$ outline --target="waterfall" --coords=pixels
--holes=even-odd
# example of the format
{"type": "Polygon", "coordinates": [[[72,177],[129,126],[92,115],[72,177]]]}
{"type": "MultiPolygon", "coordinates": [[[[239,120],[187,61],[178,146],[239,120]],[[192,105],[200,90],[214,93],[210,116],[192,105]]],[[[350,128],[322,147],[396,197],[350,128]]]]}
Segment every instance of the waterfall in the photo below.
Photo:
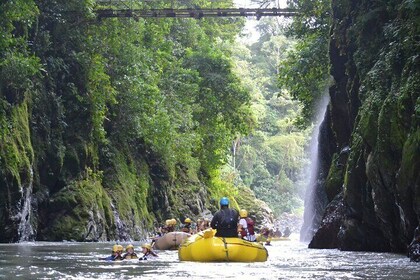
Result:
{"type": "Polygon", "coordinates": [[[121,219],[117,209],[115,205],[111,202],[111,207],[114,217],[114,223],[116,231],[115,232],[118,241],[119,240],[128,240],[130,239],[127,233],[126,225],[124,223],[121,219]]]}
{"type": "Polygon", "coordinates": [[[35,235],[34,230],[31,223],[32,210],[31,203],[32,199],[33,183],[33,170],[31,165],[29,172],[30,175],[29,180],[29,185],[25,188],[22,187],[21,190],[22,196],[19,203],[19,207],[20,211],[17,216],[19,221],[18,228],[18,242],[32,241],[35,235]]]}
{"type": "Polygon", "coordinates": [[[317,107],[317,113],[315,121],[315,125],[310,142],[310,159],[311,161],[309,173],[310,179],[309,183],[306,189],[304,207],[304,222],[300,234],[300,240],[304,242],[309,242],[312,238],[318,226],[320,221],[317,220],[320,219],[318,212],[321,207],[323,211],[324,206],[319,204],[323,204],[323,201],[317,201],[319,196],[320,189],[317,187],[320,185],[319,178],[319,165],[320,161],[319,154],[319,141],[321,125],[324,119],[329,102],[329,94],[324,94],[317,107]]]}

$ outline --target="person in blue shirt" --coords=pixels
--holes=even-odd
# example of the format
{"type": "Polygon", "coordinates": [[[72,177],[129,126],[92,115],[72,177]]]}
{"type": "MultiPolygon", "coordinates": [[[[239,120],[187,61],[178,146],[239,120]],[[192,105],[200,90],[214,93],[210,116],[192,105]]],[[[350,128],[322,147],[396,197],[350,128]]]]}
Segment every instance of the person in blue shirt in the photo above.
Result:
{"type": "Polygon", "coordinates": [[[121,254],[122,252],[121,248],[123,246],[115,244],[112,249],[112,255],[104,258],[99,258],[100,260],[113,261],[122,260],[123,258],[121,254]]]}

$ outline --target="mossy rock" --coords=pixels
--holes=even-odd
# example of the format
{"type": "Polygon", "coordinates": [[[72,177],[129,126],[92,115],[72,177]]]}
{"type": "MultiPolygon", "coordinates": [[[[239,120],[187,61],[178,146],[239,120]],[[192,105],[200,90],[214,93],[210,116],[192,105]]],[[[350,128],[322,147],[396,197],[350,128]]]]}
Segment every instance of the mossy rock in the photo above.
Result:
{"type": "Polygon", "coordinates": [[[409,223],[406,223],[407,227],[407,235],[406,233],[407,243],[411,238],[411,234],[413,233],[416,226],[417,216],[420,211],[420,134],[420,130],[418,127],[417,130],[409,135],[404,145],[403,150],[401,163],[401,167],[398,174],[396,187],[400,195],[400,204],[404,211],[405,217],[409,223]]]}
{"type": "Polygon", "coordinates": [[[104,191],[99,179],[94,178],[89,178],[84,180],[72,182],[72,184],[62,189],[50,198],[49,205],[48,224],[45,230],[41,234],[41,239],[59,241],[65,240],[86,241],[106,241],[109,233],[109,228],[113,221],[110,206],[110,199],[104,191]]]}
{"type": "Polygon", "coordinates": [[[111,199],[112,203],[112,214],[114,217],[114,223],[112,227],[111,239],[129,240],[130,239],[140,239],[144,238],[145,231],[152,229],[154,218],[149,212],[147,199],[150,187],[149,168],[145,161],[140,158],[134,159],[129,151],[119,151],[112,147],[112,151],[111,156],[108,160],[109,167],[104,173],[104,186],[107,193],[111,199]]]}
{"type": "Polygon", "coordinates": [[[360,109],[358,119],[359,119],[356,130],[357,132],[364,140],[370,147],[375,147],[378,135],[377,134],[378,116],[380,109],[380,103],[377,99],[378,97],[373,94],[369,95],[360,109]]]}
{"type": "Polygon", "coordinates": [[[336,195],[337,195],[341,192],[343,184],[344,178],[344,170],[345,166],[342,165],[338,162],[339,156],[336,152],[332,158],[332,163],[330,167],[329,171],[325,184],[325,190],[329,201],[332,201],[336,195]]]}
{"type": "Polygon", "coordinates": [[[398,161],[401,157],[402,149],[407,137],[407,132],[405,126],[405,124],[400,117],[398,111],[398,100],[396,96],[391,93],[386,99],[383,103],[379,116],[378,127],[378,140],[376,148],[379,153],[385,153],[387,157],[392,158],[392,161],[398,163],[398,161]]]}
{"type": "Polygon", "coordinates": [[[248,212],[250,217],[252,217],[255,221],[257,228],[261,227],[265,225],[272,225],[274,217],[273,218],[273,213],[269,206],[264,202],[256,198],[254,193],[249,187],[243,186],[239,186],[237,196],[236,194],[235,199],[238,205],[238,209],[246,209],[248,212]]]}
{"type": "MultiPolygon", "coordinates": [[[[185,177],[181,176],[176,182],[169,192],[169,203],[171,207],[170,213],[174,217],[178,219],[182,222],[186,218],[190,218],[194,220],[200,218],[204,218],[201,216],[206,216],[204,212],[207,212],[209,201],[209,195],[204,185],[198,181],[193,181],[189,180],[185,177]]],[[[163,217],[166,218],[172,218],[170,217],[163,217]]]]}
{"type": "MultiPolygon", "coordinates": [[[[347,203],[351,209],[355,211],[361,212],[363,211],[362,202],[362,197],[363,195],[360,190],[364,185],[366,181],[365,166],[364,141],[362,137],[356,133],[353,135],[351,147],[352,147],[347,163],[347,167],[344,176],[344,182],[343,186],[344,194],[344,198],[347,203]]],[[[353,213],[356,215],[361,215],[361,213],[353,213]]]]}
{"type": "Polygon", "coordinates": [[[20,105],[13,107],[8,114],[4,109],[0,120],[1,125],[0,144],[0,172],[3,174],[9,174],[15,178],[19,186],[21,186],[28,183],[28,180],[21,180],[30,178],[30,171],[34,158],[34,154],[31,142],[29,123],[29,115],[27,102],[20,103],[20,105]],[[24,174],[24,178],[20,177],[24,174]]]}
{"type": "Polygon", "coordinates": [[[18,241],[18,227],[21,218],[20,214],[22,202],[23,194],[27,192],[27,188],[33,188],[33,168],[34,156],[29,125],[30,121],[29,116],[28,100],[26,97],[22,102],[11,107],[4,100],[0,99],[0,206],[0,225],[4,230],[0,238],[0,241],[5,242],[18,241]]]}

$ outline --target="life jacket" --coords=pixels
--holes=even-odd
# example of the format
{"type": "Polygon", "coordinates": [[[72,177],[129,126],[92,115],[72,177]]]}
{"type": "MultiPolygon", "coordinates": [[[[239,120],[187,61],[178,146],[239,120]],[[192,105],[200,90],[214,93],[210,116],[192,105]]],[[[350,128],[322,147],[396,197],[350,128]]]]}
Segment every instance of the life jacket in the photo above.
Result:
{"type": "Polygon", "coordinates": [[[124,255],[123,259],[138,259],[138,258],[137,254],[133,252],[132,254],[127,253],[127,254],[124,255]]]}
{"type": "Polygon", "coordinates": [[[266,229],[268,230],[264,230],[260,233],[267,238],[272,236],[273,235],[272,230],[266,229]]]}
{"type": "Polygon", "coordinates": [[[223,229],[228,229],[237,228],[237,221],[235,215],[235,211],[231,209],[226,210],[228,211],[222,211],[221,219],[220,223],[220,227],[223,229]]]}
{"type": "Polygon", "coordinates": [[[182,232],[189,233],[191,232],[191,227],[190,229],[191,225],[186,225],[188,224],[184,225],[184,226],[181,230],[182,232]]]}
{"type": "Polygon", "coordinates": [[[254,221],[250,218],[248,217],[244,219],[247,223],[247,228],[242,230],[241,232],[241,236],[244,237],[248,235],[253,235],[255,234],[254,227],[254,221]]]}

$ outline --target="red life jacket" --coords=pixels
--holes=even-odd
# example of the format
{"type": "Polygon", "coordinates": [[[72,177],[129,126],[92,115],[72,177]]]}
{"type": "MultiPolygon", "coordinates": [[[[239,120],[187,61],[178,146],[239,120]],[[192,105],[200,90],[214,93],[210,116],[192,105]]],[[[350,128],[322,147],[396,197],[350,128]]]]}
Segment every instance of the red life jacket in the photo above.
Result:
{"type": "Polygon", "coordinates": [[[241,231],[242,238],[243,237],[244,237],[248,235],[253,235],[255,234],[254,229],[254,222],[251,218],[247,217],[248,218],[245,218],[246,223],[247,221],[247,228],[241,231]]]}

